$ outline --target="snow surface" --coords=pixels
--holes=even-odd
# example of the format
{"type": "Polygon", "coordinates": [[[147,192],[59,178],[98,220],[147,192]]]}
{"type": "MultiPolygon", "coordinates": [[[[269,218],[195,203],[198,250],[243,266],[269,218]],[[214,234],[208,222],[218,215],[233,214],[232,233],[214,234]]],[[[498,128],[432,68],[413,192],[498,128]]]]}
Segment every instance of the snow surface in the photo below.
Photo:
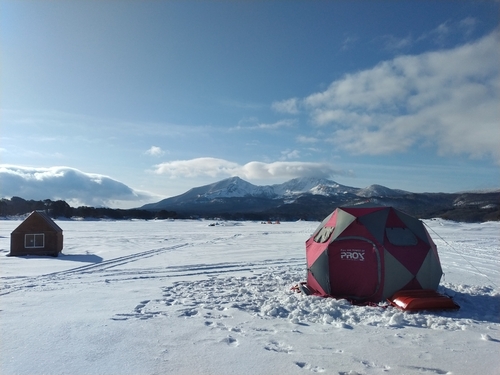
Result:
{"type": "Polygon", "coordinates": [[[290,288],[305,278],[305,241],[317,226],[316,222],[283,222],[279,224],[263,224],[250,222],[168,221],[56,221],[64,229],[64,249],[61,257],[9,257],[10,233],[21,221],[2,219],[0,229],[0,374],[305,374],[315,373],[340,374],[500,374],[500,262],[499,251],[500,223],[465,224],[438,220],[425,221],[438,247],[445,275],[439,290],[452,296],[461,307],[460,311],[405,313],[388,306],[368,307],[353,306],[343,300],[326,299],[294,293],[290,288]]]}

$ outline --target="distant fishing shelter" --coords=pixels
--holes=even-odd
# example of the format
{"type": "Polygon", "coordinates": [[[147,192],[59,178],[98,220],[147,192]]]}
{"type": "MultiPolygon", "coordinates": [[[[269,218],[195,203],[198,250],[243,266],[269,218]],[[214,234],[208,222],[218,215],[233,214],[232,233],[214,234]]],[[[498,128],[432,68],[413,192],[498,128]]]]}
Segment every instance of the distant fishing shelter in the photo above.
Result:
{"type": "Polygon", "coordinates": [[[47,255],[57,257],[62,250],[63,246],[63,231],[45,212],[39,211],[33,211],[11,234],[11,247],[9,255],[14,256],[34,255],[47,256],[47,255]]]}

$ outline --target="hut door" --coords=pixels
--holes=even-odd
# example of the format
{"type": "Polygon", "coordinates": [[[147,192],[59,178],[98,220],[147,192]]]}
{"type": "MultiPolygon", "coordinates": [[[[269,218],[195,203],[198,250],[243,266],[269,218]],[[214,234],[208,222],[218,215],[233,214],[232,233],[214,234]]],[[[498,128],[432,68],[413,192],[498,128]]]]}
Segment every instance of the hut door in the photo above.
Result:
{"type": "Polygon", "coordinates": [[[344,238],[336,240],[330,244],[328,249],[331,292],[332,296],[338,296],[356,299],[364,299],[373,296],[378,290],[380,285],[381,271],[380,257],[378,249],[374,243],[365,239],[359,238],[344,238]]]}

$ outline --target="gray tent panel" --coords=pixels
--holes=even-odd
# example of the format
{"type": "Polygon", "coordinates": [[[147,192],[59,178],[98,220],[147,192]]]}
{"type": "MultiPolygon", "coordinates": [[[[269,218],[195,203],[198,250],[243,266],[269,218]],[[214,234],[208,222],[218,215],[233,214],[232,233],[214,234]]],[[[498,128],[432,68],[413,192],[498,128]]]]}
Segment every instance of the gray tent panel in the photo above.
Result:
{"type": "Polygon", "coordinates": [[[421,267],[416,276],[418,282],[419,282],[423,289],[431,289],[436,290],[439,284],[440,280],[442,276],[442,269],[439,260],[435,256],[433,251],[429,250],[428,254],[423,262],[421,267]]]}
{"type": "Polygon", "coordinates": [[[430,245],[428,237],[426,233],[425,227],[421,221],[402,212],[397,210],[394,210],[396,214],[411,231],[424,242],[430,245]]]}
{"type": "Polygon", "coordinates": [[[417,238],[411,230],[407,228],[399,228],[386,228],[387,237],[390,243],[397,246],[414,246],[418,244],[417,238]]]}
{"type": "Polygon", "coordinates": [[[414,278],[414,275],[392,255],[388,251],[384,249],[384,259],[385,267],[384,274],[385,277],[384,282],[383,299],[389,298],[396,292],[400,290],[414,278]]]}
{"type": "Polygon", "coordinates": [[[356,217],[347,212],[343,211],[342,209],[338,209],[335,229],[333,234],[331,237],[330,242],[331,242],[337,238],[350,224],[356,220],[356,217]]]}
{"type": "Polygon", "coordinates": [[[384,244],[384,231],[387,219],[389,212],[389,208],[385,208],[387,209],[380,210],[363,216],[358,219],[370,232],[377,240],[380,244],[384,244]]]}
{"type": "Polygon", "coordinates": [[[309,270],[319,284],[322,288],[327,294],[331,294],[331,287],[329,275],[330,270],[329,269],[329,261],[328,256],[326,248],[325,250],[316,260],[311,266],[309,270]]]}

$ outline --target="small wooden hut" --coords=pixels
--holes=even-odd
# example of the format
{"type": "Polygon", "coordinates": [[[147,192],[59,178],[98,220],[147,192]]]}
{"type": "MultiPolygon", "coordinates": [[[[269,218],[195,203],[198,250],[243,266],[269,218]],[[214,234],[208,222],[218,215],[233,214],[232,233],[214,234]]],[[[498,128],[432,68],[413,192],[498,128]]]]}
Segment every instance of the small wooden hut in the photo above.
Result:
{"type": "Polygon", "coordinates": [[[34,255],[48,256],[48,255],[57,257],[62,250],[63,246],[63,231],[45,212],[39,211],[33,211],[11,234],[11,247],[9,255],[13,256],[34,255]]]}

